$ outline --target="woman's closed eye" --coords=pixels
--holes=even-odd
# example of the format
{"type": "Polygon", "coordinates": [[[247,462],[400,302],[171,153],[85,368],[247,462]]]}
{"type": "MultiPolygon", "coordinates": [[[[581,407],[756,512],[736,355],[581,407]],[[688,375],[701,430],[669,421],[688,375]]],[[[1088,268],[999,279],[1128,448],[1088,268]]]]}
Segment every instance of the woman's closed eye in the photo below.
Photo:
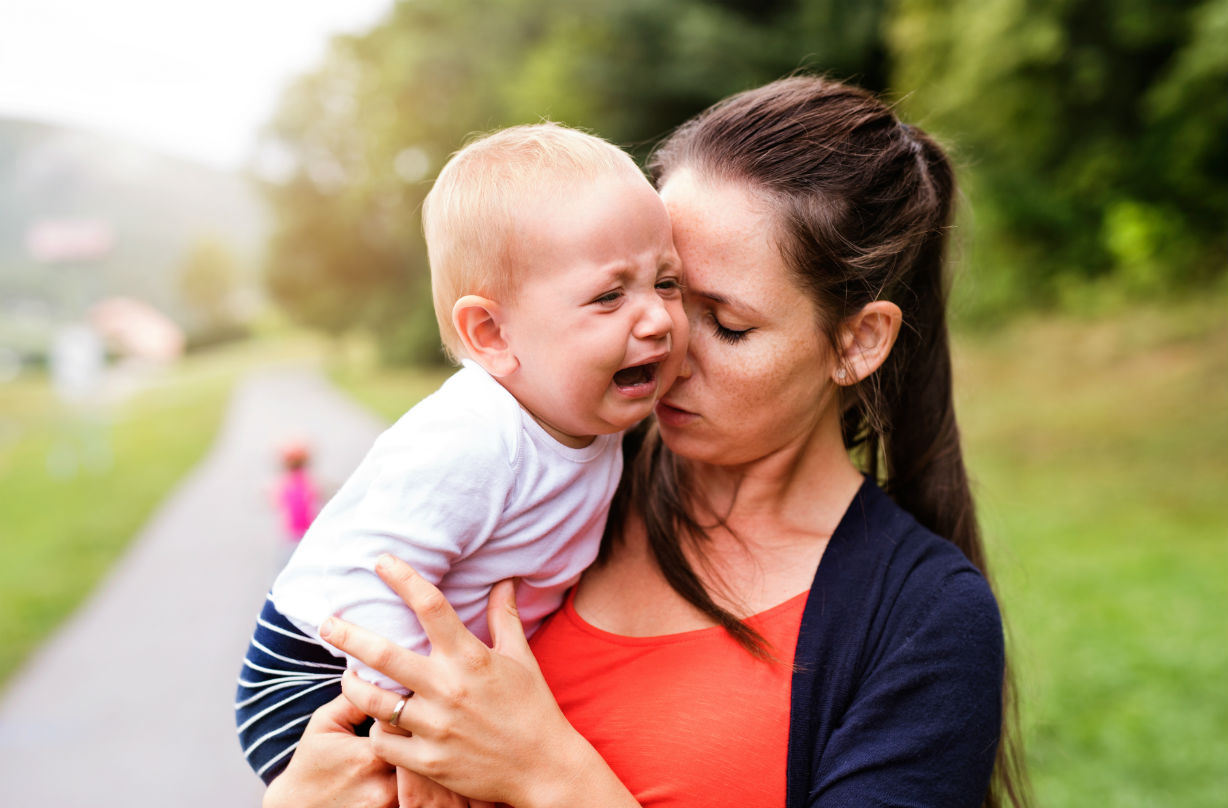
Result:
{"type": "Polygon", "coordinates": [[[710,313],[710,319],[714,329],[714,334],[720,339],[729,343],[738,343],[746,339],[747,336],[754,328],[741,329],[741,330],[729,328],[722,324],[714,313],[710,313]]]}

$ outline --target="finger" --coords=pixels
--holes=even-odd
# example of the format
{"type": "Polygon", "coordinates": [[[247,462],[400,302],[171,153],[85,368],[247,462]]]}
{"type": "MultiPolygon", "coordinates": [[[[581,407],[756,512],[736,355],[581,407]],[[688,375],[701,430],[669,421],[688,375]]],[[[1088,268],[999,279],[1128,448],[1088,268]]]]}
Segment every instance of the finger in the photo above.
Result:
{"type": "Polygon", "coordinates": [[[492,588],[488,602],[487,616],[494,650],[530,665],[533,669],[537,668],[536,661],[529,648],[522,623],[519,617],[515,599],[515,583],[511,578],[498,583],[492,588]]]}
{"type": "Polygon", "coordinates": [[[413,696],[396,693],[364,681],[352,671],[347,671],[342,678],[342,691],[345,698],[354,709],[361,712],[363,718],[370,716],[383,724],[386,729],[394,734],[411,735],[410,723],[412,719],[409,709],[409,699],[413,696]]]}
{"type": "Polygon", "coordinates": [[[316,709],[309,722],[321,729],[332,731],[339,731],[352,735],[355,727],[365,721],[367,715],[343,695],[340,695],[316,709]]]}
{"type": "Polygon", "coordinates": [[[388,764],[413,771],[418,771],[423,767],[418,757],[419,738],[394,734],[385,722],[377,722],[372,726],[370,734],[371,750],[379,759],[388,764]]]}
{"type": "Polygon", "coordinates": [[[328,617],[321,626],[319,632],[321,637],[342,651],[391,678],[409,690],[418,691],[422,689],[420,685],[430,682],[425,670],[429,664],[427,657],[401,647],[375,633],[337,617],[328,617]]]}
{"type": "Polygon", "coordinates": [[[413,732],[403,727],[403,719],[394,726],[386,722],[381,722],[387,732],[394,734],[401,735],[405,737],[413,737],[413,732]]]}
{"type": "Polygon", "coordinates": [[[428,808],[442,806],[459,806],[462,800],[450,791],[424,776],[405,768],[397,768],[396,773],[399,804],[401,808],[428,808]]]}
{"type": "Polygon", "coordinates": [[[408,564],[386,553],[380,557],[376,564],[377,573],[406,603],[414,611],[434,650],[449,654],[470,650],[473,643],[482,644],[464,625],[444,596],[436,587],[420,575],[408,564]]]}

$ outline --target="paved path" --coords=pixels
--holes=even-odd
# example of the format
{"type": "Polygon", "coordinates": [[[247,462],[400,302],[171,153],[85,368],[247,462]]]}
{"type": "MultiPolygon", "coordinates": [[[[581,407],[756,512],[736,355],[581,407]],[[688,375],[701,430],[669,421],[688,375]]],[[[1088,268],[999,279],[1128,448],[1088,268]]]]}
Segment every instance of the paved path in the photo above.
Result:
{"type": "Polygon", "coordinates": [[[356,465],[382,425],[307,370],[277,369],[253,375],[236,391],[220,436],[209,454],[153,516],[128,551],[84,605],[29,662],[0,697],[0,805],[27,808],[166,808],[251,808],[258,806],[263,788],[242,759],[231,719],[235,680],[256,615],[283,555],[276,516],[264,492],[276,473],[274,448],[280,439],[296,434],[308,438],[315,451],[315,470],[320,478],[338,485],[356,465]]]}

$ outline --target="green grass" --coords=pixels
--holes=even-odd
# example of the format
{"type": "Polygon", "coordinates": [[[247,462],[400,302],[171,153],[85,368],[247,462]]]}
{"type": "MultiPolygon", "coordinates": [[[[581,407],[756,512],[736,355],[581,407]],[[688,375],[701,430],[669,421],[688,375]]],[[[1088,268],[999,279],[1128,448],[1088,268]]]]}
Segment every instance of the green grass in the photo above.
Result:
{"type": "Polygon", "coordinates": [[[376,364],[371,354],[360,349],[347,351],[331,356],[329,363],[329,376],[333,382],[375,413],[390,422],[398,418],[417,402],[434,391],[455,371],[454,367],[446,366],[426,368],[402,369],[382,367],[376,364]]]}
{"type": "Polygon", "coordinates": [[[1136,309],[1096,322],[1026,321],[992,337],[965,335],[958,341],[957,377],[961,417],[983,522],[1013,643],[1013,661],[1021,687],[1026,742],[1039,806],[1223,806],[1228,792],[1228,306],[1218,300],[1161,309],[1136,309]]]}
{"type": "Polygon", "coordinates": [[[365,403],[391,420],[440,384],[450,371],[394,372],[375,369],[362,349],[334,348],[331,353],[321,343],[281,331],[273,336],[192,356],[112,406],[90,408],[88,418],[71,412],[58,401],[44,376],[26,376],[0,385],[0,609],[0,684],[7,680],[26,657],[85,599],[168,493],[205,453],[215,436],[232,387],[243,373],[263,363],[291,361],[319,364],[322,359],[338,367],[338,382],[361,379],[365,403]]]}
{"type": "MultiPolygon", "coordinates": [[[[245,344],[187,359],[175,369],[157,377],[137,393],[109,407],[91,407],[89,420],[68,411],[56,398],[44,377],[25,377],[0,385],[0,600],[0,684],[7,679],[19,664],[91,591],[161,501],[213,441],[231,386],[242,372],[271,352],[245,344]]],[[[277,354],[288,355],[285,347],[275,347],[277,354]]]]}

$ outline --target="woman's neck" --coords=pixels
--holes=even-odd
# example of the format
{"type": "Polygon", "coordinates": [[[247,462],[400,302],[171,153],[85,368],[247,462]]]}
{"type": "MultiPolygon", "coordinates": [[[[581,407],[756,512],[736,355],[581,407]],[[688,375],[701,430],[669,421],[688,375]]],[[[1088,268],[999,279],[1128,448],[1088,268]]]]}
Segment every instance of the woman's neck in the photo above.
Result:
{"type": "MultiPolygon", "coordinates": [[[[759,613],[807,590],[831,536],[863,481],[843,446],[836,428],[825,442],[812,439],[749,464],[733,467],[702,464],[678,458],[689,481],[686,487],[709,505],[693,514],[704,531],[702,540],[694,542],[677,537],[692,567],[717,603],[740,617],[759,613]]],[[[576,595],[576,608],[589,623],[617,634],[636,636],[678,632],[713,625],[712,621],[672,589],[658,566],[641,520],[631,513],[622,526],[622,537],[605,563],[588,568],[576,595]]]]}
{"type": "Polygon", "coordinates": [[[837,434],[838,439],[787,447],[753,463],[735,467],[720,467],[688,462],[686,470],[693,484],[688,487],[705,502],[695,502],[693,514],[704,532],[703,541],[682,543],[691,565],[717,602],[737,615],[752,615],[807,589],[831,537],[863,481],[837,434]]]}
{"type": "Polygon", "coordinates": [[[702,499],[693,504],[701,525],[719,520],[744,540],[775,537],[786,539],[802,534],[830,536],[862,482],[862,476],[851,460],[838,433],[833,430],[824,430],[751,463],[734,466],[716,466],[683,460],[692,491],[699,492],[702,499]]]}

